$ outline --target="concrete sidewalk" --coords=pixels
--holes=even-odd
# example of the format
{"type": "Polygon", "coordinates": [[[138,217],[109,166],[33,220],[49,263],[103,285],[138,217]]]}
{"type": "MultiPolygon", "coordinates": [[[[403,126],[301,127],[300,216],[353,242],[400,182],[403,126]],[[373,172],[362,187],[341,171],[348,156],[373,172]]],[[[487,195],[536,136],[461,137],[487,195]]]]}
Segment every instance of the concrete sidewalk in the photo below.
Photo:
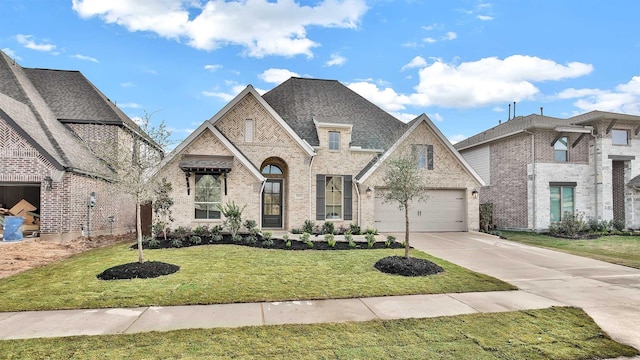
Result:
{"type": "Polygon", "coordinates": [[[0,339],[14,339],[87,335],[126,334],[153,331],[165,331],[194,328],[234,327],[285,324],[305,324],[331,322],[364,321],[379,319],[421,318],[485,312],[496,312],[543,308],[565,304],[523,291],[501,291],[493,292],[380,297],[348,299],[208,305],[157,307],[17,312],[0,313],[0,339]]]}

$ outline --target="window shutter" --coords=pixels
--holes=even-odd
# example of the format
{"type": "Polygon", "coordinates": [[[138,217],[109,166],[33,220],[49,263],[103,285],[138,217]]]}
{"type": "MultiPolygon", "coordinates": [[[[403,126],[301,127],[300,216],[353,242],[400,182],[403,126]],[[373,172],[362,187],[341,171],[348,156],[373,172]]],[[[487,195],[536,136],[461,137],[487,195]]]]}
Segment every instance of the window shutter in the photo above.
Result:
{"type": "Polygon", "coordinates": [[[316,220],[325,220],[325,175],[321,174],[317,174],[316,177],[316,220]]]}
{"type": "Polygon", "coordinates": [[[427,169],[429,170],[433,170],[434,168],[434,162],[433,149],[433,145],[427,145],[427,169]]]}
{"type": "Polygon", "coordinates": [[[353,215],[352,206],[352,175],[345,175],[344,178],[343,194],[344,208],[343,220],[352,220],[353,215]]]}

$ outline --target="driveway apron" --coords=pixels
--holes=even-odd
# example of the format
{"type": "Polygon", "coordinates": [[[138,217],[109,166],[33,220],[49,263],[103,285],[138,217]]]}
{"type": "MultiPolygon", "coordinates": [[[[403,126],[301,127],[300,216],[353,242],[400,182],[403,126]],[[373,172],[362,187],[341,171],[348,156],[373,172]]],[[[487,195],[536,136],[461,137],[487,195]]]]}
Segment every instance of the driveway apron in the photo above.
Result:
{"type": "MultiPolygon", "coordinates": [[[[411,233],[410,244],[415,248],[474,271],[492,276],[515,285],[521,290],[568,305],[582,308],[615,340],[640,349],[640,270],[546,249],[538,248],[504,240],[487,234],[474,232],[460,233],[411,233]]],[[[404,234],[394,234],[400,239],[404,238],[404,234]]]]}

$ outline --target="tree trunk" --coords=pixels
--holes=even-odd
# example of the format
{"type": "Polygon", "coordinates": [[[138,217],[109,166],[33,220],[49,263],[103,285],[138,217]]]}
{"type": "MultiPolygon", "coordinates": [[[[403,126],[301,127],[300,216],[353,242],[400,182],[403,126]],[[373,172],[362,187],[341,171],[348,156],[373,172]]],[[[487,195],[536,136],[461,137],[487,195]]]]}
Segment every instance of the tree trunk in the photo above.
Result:
{"type": "Polygon", "coordinates": [[[144,262],[143,253],[142,238],[143,238],[142,234],[141,221],[141,206],[139,201],[137,201],[136,204],[136,224],[138,252],[138,260],[139,264],[144,262]]]}
{"type": "Polygon", "coordinates": [[[409,251],[410,247],[409,242],[409,215],[408,202],[405,202],[404,206],[405,210],[405,253],[404,257],[407,258],[409,257],[409,251]]]}

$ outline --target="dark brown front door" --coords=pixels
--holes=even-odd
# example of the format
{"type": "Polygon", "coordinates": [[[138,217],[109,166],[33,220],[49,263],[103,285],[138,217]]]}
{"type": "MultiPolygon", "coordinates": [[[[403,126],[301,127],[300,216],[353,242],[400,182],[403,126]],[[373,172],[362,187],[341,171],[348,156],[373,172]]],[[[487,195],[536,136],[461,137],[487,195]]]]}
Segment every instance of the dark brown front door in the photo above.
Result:
{"type": "Polygon", "coordinates": [[[269,228],[281,228],[283,223],[282,211],[283,197],[283,179],[268,179],[265,184],[263,193],[262,226],[269,228]]]}
{"type": "Polygon", "coordinates": [[[625,163],[622,161],[612,161],[612,182],[613,204],[613,220],[624,222],[625,220],[625,198],[624,173],[625,163]]]}

